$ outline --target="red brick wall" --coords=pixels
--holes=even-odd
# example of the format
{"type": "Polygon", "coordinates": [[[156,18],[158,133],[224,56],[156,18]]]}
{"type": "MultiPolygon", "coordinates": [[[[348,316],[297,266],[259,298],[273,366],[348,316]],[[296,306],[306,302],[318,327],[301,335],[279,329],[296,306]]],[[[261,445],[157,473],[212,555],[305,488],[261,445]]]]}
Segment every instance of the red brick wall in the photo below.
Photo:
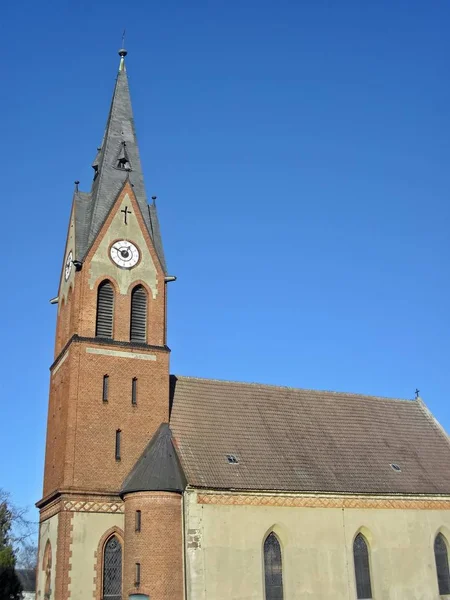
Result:
{"type": "MultiPolygon", "coordinates": [[[[161,422],[168,421],[169,395],[169,353],[164,347],[166,337],[165,324],[165,292],[164,275],[133,194],[131,186],[127,183],[115,202],[119,205],[125,194],[129,194],[154,263],[157,267],[158,293],[154,299],[148,288],[148,321],[147,342],[159,348],[133,348],[129,343],[131,289],[137,282],[146,286],[146,281],[136,280],[125,295],[120,294],[116,286],[114,313],[114,340],[125,342],[124,346],[102,344],[95,341],[78,341],[70,345],[68,355],[63,364],[56,363],[52,372],[58,371],[51,377],[44,484],[44,497],[61,488],[113,492],[119,489],[123,480],[134,464],[161,422]],[[88,348],[156,355],[155,361],[87,353],[88,348]],[[137,406],[131,405],[131,382],[133,377],[138,377],[138,395],[137,406]],[[121,461],[115,460],[115,431],[121,429],[121,461]],[[107,404],[102,401],[103,377],[109,374],[109,398],[107,404]]],[[[74,334],[94,339],[97,301],[97,288],[102,278],[90,289],[90,261],[114,215],[113,209],[88,254],[81,271],[75,273],[75,286],[68,294],[67,303],[60,307],[55,348],[56,357],[61,358],[61,351],[74,334]]]]}
{"type": "Polygon", "coordinates": [[[70,566],[71,552],[70,548],[73,532],[73,513],[65,512],[60,512],[58,523],[58,538],[56,556],[56,564],[52,564],[52,568],[56,568],[55,589],[53,597],[58,600],[66,600],[70,597],[69,593],[70,575],[70,566]]]}
{"type": "Polygon", "coordinates": [[[69,379],[70,373],[70,363],[66,359],[50,381],[50,392],[47,423],[47,433],[44,478],[44,497],[63,483],[64,475],[64,458],[66,455],[66,443],[68,431],[70,402],[69,397],[70,383],[69,379]]]}
{"type": "Polygon", "coordinates": [[[124,565],[123,598],[127,598],[130,593],[139,593],[148,594],[152,600],[183,600],[183,564],[182,531],[182,502],[181,495],[175,493],[161,492],[142,492],[125,496],[125,542],[124,565]],[[139,587],[135,587],[135,563],[141,563],[141,582],[139,587]],[[135,532],[135,518],[136,510],[141,510],[141,532],[135,532]]]}

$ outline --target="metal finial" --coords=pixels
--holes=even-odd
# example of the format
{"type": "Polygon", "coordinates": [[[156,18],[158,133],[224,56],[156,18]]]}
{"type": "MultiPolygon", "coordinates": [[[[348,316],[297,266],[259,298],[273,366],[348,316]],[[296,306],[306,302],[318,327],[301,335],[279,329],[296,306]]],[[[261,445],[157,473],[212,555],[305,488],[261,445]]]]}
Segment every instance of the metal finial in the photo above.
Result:
{"type": "Polygon", "coordinates": [[[120,61],[119,71],[120,71],[124,70],[125,66],[124,60],[126,55],[127,55],[127,51],[124,46],[125,46],[125,35],[126,31],[124,28],[122,36],[122,43],[121,48],[118,53],[121,58],[120,61]]]}
{"type": "Polygon", "coordinates": [[[151,197],[153,201],[154,202],[155,202],[157,198],[157,196],[153,196],[151,197]]]}
{"type": "Polygon", "coordinates": [[[416,388],[415,393],[415,397],[418,398],[419,398],[420,390],[416,388]]]}
{"type": "Polygon", "coordinates": [[[78,192],[78,188],[80,181],[77,180],[73,183],[75,183],[75,191],[78,192]]]}
{"type": "Polygon", "coordinates": [[[121,48],[119,51],[119,57],[120,55],[122,59],[124,57],[127,55],[127,51],[125,48],[125,37],[126,31],[124,28],[122,36],[122,41],[121,48]]]}

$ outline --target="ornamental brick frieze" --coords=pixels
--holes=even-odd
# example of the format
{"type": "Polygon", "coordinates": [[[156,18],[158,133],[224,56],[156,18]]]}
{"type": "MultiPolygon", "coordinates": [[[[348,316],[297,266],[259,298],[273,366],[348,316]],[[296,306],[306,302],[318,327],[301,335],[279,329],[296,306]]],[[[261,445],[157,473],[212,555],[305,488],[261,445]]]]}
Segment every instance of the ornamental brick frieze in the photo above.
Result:
{"type": "Polygon", "coordinates": [[[410,498],[402,497],[395,498],[391,497],[331,496],[302,496],[227,494],[203,494],[197,496],[198,504],[223,505],[251,506],[295,507],[326,508],[338,508],[389,509],[434,510],[450,510],[450,498],[426,498],[414,497],[410,498]]]}
{"type": "Polygon", "coordinates": [[[124,504],[117,502],[85,501],[67,500],[69,501],[64,501],[64,511],[75,512],[111,513],[124,513],[124,504]]]}
{"type": "Polygon", "coordinates": [[[113,500],[111,497],[96,498],[88,497],[69,497],[65,497],[59,498],[48,505],[40,511],[40,523],[50,518],[60,512],[79,512],[102,513],[115,513],[124,514],[124,503],[118,498],[113,500]]]}

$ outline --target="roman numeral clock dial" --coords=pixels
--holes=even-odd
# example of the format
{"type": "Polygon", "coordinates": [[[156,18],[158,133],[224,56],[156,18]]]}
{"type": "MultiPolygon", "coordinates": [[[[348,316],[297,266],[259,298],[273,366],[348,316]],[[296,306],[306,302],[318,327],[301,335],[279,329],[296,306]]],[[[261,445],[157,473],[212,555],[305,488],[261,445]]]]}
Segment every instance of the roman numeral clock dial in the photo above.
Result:
{"type": "Polygon", "coordinates": [[[112,261],[118,266],[125,269],[130,269],[138,263],[140,258],[140,252],[136,245],[126,240],[118,240],[110,247],[110,256],[112,261]]]}

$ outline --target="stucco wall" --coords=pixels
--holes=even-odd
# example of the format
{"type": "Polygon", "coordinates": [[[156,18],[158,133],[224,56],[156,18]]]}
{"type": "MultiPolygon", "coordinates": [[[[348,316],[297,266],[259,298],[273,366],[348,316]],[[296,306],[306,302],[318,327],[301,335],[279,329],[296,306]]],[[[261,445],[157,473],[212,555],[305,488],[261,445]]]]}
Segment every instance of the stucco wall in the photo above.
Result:
{"type": "Polygon", "coordinates": [[[69,591],[71,600],[92,600],[96,589],[95,581],[97,561],[96,554],[100,540],[107,531],[115,526],[123,530],[124,520],[124,515],[120,513],[96,513],[81,512],[73,514],[73,528],[71,548],[70,577],[69,591]]]}
{"type": "Polygon", "coordinates": [[[141,280],[146,282],[155,298],[158,292],[157,288],[158,284],[156,268],[139,223],[138,219],[131,214],[128,218],[128,225],[124,224],[124,215],[120,212],[127,207],[133,209],[133,213],[139,209],[136,203],[132,203],[129,195],[126,193],[114,216],[90,263],[89,271],[90,277],[89,282],[92,290],[96,281],[100,278],[109,277],[117,282],[121,294],[127,294],[132,283],[141,280]],[[118,269],[110,259],[110,247],[116,240],[127,239],[136,244],[140,252],[140,262],[132,269],[118,269]]]}
{"type": "Polygon", "coordinates": [[[188,600],[264,599],[264,582],[262,549],[265,536],[273,529],[278,536],[282,546],[284,599],[332,600],[356,599],[352,546],[355,535],[362,530],[369,542],[372,577],[373,599],[388,600],[439,600],[433,549],[433,541],[438,530],[442,530],[450,542],[450,510],[371,508],[321,508],[198,504],[196,492],[188,492],[185,496],[186,570],[187,574],[188,600]]]}
{"type": "Polygon", "coordinates": [[[47,541],[50,541],[52,553],[51,587],[51,600],[54,600],[56,565],[57,539],[58,529],[58,521],[59,515],[57,514],[39,524],[39,552],[38,561],[36,597],[40,600],[42,600],[44,596],[46,575],[45,570],[43,570],[43,559],[47,543],[47,541]]]}

